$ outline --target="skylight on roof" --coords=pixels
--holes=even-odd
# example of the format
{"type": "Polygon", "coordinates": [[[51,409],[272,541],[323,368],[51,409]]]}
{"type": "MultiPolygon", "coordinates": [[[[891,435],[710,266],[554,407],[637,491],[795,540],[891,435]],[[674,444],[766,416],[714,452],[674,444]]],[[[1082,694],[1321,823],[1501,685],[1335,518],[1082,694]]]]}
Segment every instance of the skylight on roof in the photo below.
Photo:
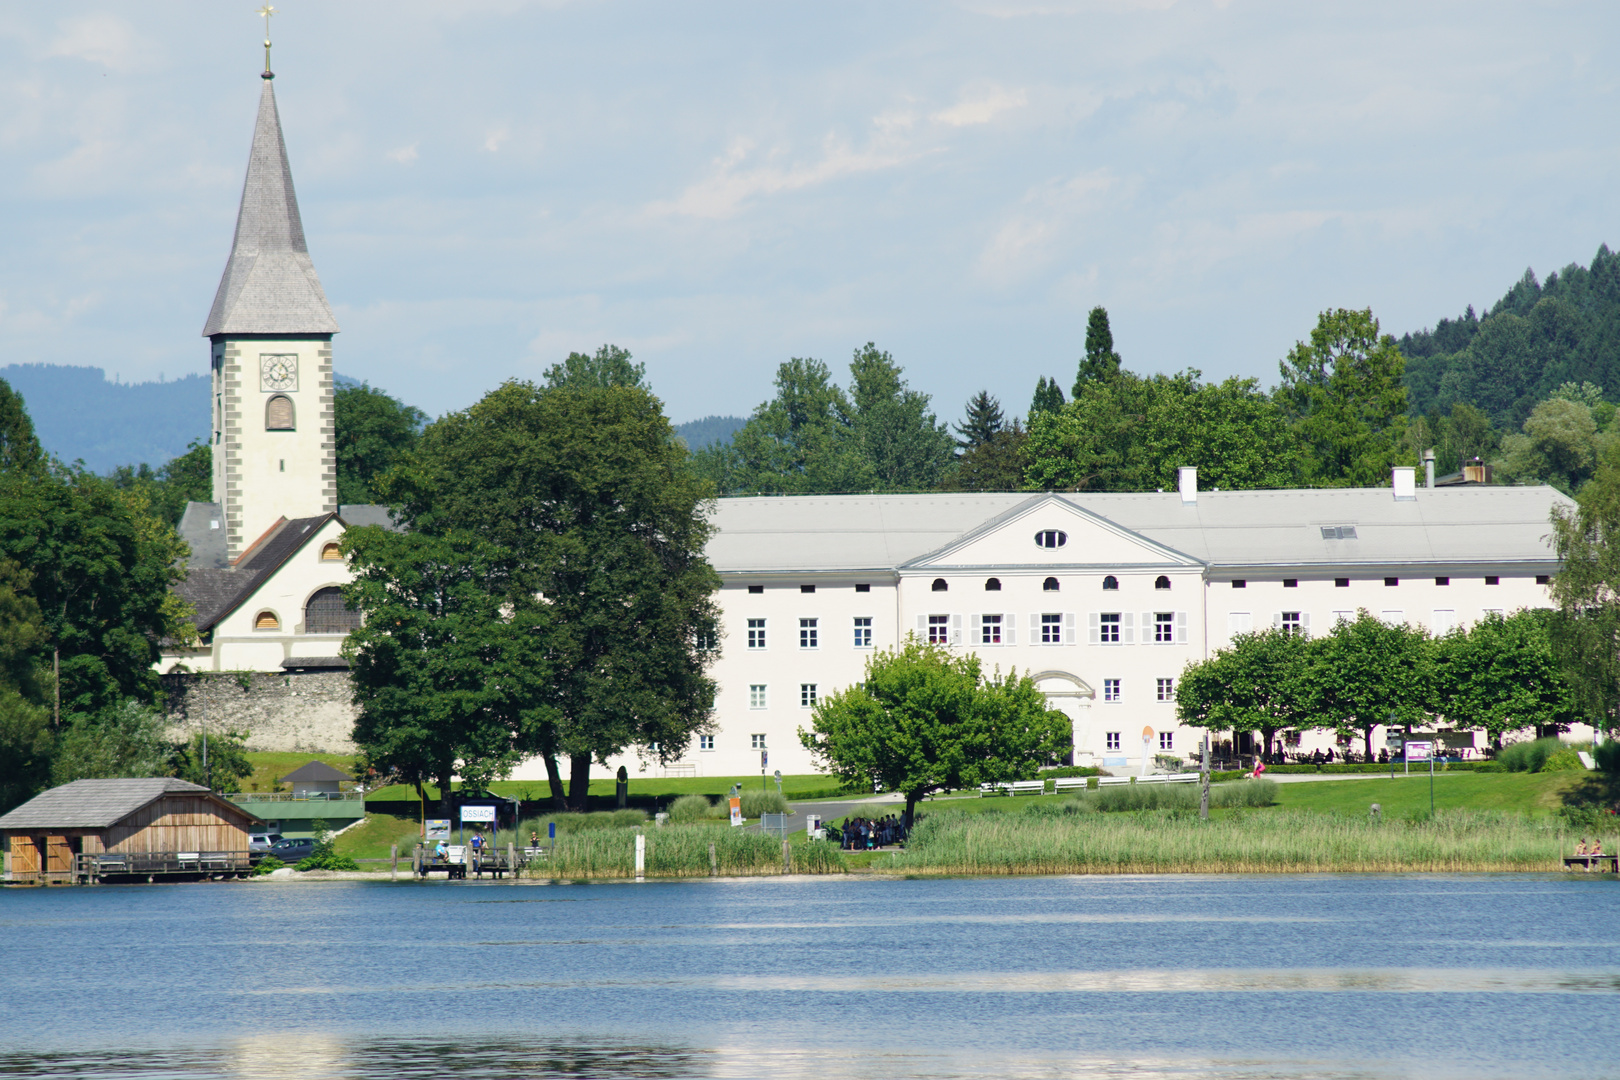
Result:
{"type": "Polygon", "coordinates": [[[1340,525],[1336,526],[1321,526],[1321,535],[1324,540],[1352,540],[1357,539],[1357,530],[1355,525],[1340,525]]]}

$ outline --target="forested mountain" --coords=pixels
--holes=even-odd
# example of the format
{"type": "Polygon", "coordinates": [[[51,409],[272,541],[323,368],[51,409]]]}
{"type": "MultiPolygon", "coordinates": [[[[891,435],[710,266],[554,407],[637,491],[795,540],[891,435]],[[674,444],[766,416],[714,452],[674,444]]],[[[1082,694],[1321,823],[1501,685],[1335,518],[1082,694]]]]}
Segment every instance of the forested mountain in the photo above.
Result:
{"type": "Polygon", "coordinates": [[[1610,400],[1620,397],[1620,256],[1601,246],[1588,268],[1574,263],[1539,282],[1531,269],[1481,318],[1472,307],[1456,319],[1443,319],[1432,329],[1407,334],[1398,342],[1406,360],[1406,384],[1412,415],[1450,413],[1455,403],[1468,403],[1482,410],[1498,428],[1515,429],[1524,423],[1537,403],[1548,398],[1563,383],[1592,383],[1610,400]]]}
{"type": "Polygon", "coordinates": [[[714,444],[729,445],[735,432],[747,422],[743,417],[711,415],[675,426],[676,434],[694,451],[714,444]]]}
{"type": "Polygon", "coordinates": [[[210,384],[206,374],[191,374],[179,380],[130,384],[108,381],[102,368],[27,364],[0,368],[0,377],[24,398],[36,435],[45,450],[66,461],[82,460],[90,471],[104,474],[119,466],[143,463],[157,465],[185,454],[188,444],[207,435],[210,384]]]}

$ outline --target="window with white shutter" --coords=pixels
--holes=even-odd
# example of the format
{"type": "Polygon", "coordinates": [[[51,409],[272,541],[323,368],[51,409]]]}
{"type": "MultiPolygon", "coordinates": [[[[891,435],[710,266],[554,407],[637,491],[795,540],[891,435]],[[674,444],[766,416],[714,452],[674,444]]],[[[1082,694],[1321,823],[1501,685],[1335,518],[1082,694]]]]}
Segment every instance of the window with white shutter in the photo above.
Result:
{"type": "Polygon", "coordinates": [[[1457,623],[1455,610],[1449,609],[1435,609],[1432,613],[1432,631],[1435,637],[1442,637],[1456,627],[1457,623]]]}
{"type": "Polygon", "coordinates": [[[1228,617],[1228,636],[1235,636],[1241,633],[1249,633],[1252,629],[1252,614],[1248,612],[1229,612],[1228,617]]]}
{"type": "Polygon", "coordinates": [[[1016,615],[1009,613],[1004,613],[1001,617],[1002,623],[1003,643],[1010,646],[1016,644],[1016,615]]]}
{"type": "Polygon", "coordinates": [[[989,644],[981,632],[983,619],[979,614],[972,614],[970,617],[970,639],[974,645],[989,644]]]}
{"type": "Polygon", "coordinates": [[[1096,612],[1090,612],[1088,616],[1089,633],[1088,640],[1090,644],[1095,645],[1100,643],[1100,613],[1096,612]]]}
{"type": "Polygon", "coordinates": [[[1135,640],[1134,614],[1129,612],[1121,614],[1122,628],[1122,642],[1125,644],[1132,644],[1135,640]]]}
{"type": "Polygon", "coordinates": [[[928,641],[928,616],[920,614],[917,617],[916,634],[919,640],[924,642],[928,641]]]}
{"type": "Polygon", "coordinates": [[[1072,613],[1064,613],[1063,620],[1063,643],[1067,645],[1077,644],[1077,634],[1076,615],[1072,613]]]}
{"type": "Polygon", "coordinates": [[[1041,615],[1038,613],[1032,613],[1029,617],[1029,639],[1031,645],[1036,645],[1041,643],[1041,615]]]}
{"type": "Polygon", "coordinates": [[[955,614],[951,616],[951,626],[949,642],[952,646],[961,646],[963,642],[963,636],[962,632],[963,626],[961,614],[955,614]]]}
{"type": "Polygon", "coordinates": [[[1188,613],[1184,611],[1176,612],[1176,635],[1175,639],[1177,644],[1187,644],[1189,641],[1189,634],[1188,613]]]}
{"type": "Polygon", "coordinates": [[[1299,633],[1309,638],[1311,626],[1310,612],[1302,612],[1300,618],[1300,624],[1299,633]]]}

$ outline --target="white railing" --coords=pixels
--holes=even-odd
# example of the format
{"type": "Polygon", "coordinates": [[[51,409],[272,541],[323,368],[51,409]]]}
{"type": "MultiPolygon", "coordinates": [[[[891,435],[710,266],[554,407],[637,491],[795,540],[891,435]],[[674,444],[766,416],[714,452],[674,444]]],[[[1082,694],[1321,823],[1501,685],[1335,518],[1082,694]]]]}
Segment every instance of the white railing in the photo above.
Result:
{"type": "Polygon", "coordinates": [[[244,792],[228,793],[227,798],[237,803],[254,802],[333,802],[364,801],[364,792],[349,791],[332,793],[318,792],[244,792]]]}

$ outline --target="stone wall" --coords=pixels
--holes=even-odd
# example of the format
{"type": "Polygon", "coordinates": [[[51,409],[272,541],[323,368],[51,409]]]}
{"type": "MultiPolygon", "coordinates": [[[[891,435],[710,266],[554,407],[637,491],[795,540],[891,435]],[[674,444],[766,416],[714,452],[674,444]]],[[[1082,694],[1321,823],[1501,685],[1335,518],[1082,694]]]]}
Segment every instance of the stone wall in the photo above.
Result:
{"type": "Polygon", "coordinates": [[[351,737],[355,713],[347,671],[320,671],[303,673],[231,672],[163,675],[172,737],[179,738],[199,730],[204,721],[211,732],[231,730],[245,733],[247,750],[350,753],[357,751],[351,737]]]}

